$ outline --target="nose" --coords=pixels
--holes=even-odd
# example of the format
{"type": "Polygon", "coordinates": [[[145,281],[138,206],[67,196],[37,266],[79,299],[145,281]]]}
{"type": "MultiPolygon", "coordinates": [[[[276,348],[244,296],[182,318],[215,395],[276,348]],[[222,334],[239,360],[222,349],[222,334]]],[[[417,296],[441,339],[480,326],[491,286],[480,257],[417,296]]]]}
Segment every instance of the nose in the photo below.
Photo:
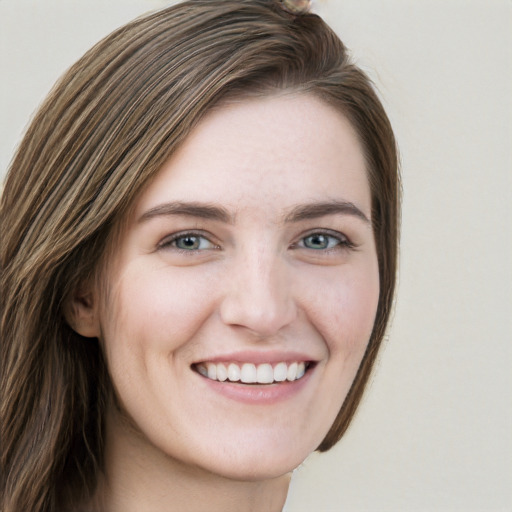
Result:
{"type": "Polygon", "coordinates": [[[223,322],[227,325],[245,328],[256,336],[266,338],[277,334],[284,328],[294,321],[297,315],[296,303],[293,297],[290,271],[277,255],[261,253],[242,257],[231,270],[226,282],[226,289],[220,308],[220,314],[223,322]]]}

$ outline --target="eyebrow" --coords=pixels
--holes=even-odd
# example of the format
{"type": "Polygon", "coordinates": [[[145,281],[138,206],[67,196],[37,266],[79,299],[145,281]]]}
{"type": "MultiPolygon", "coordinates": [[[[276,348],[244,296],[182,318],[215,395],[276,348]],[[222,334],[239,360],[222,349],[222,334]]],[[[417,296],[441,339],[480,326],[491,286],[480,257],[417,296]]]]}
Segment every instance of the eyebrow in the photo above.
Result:
{"type": "Polygon", "coordinates": [[[334,200],[332,201],[299,205],[292,209],[290,213],[285,218],[285,222],[297,222],[305,220],[314,219],[329,215],[333,215],[340,214],[353,216],[362,220],[367,224],[371,224],[371,222],[367,216],[353,203],[345,201],[334,200]]]}
{"type": "MultiPolygon", "coordinates": [[[[206,203],[192,202],[170,202],[155,206],[142,214],[137,221],[139,223],[145,222],[157,217],[164,216],[187,216],[233,224],[235,217],[225,208],[206,203]]],[[[337,200],[332,201],[313,203],[295,206],[284,218],[284,222],[291,223],[314,219],[329,215],[348,215],[353,216],[362,220],[366,223],[371,224],[370,220],[357,206],[350,202],[337,200]]]]}
{"type": "Polygon", "coordinates": [[[233,223],[235,218],[224,208],[208,204],[193,202],[172,202],[162,204],[148,210],[141,215],[138,219],[138,223],[144,222],[160,216],[167,216],[180,215],[212,220],[228,223],[233,223]]]}

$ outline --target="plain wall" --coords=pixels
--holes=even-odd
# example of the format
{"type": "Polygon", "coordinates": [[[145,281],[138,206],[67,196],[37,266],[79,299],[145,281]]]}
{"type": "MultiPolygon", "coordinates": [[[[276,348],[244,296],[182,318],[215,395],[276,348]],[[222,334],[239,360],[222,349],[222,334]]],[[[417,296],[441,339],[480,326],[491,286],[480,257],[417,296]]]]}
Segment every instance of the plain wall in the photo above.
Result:
{"type": "MultiPolygon", "coordinates": [[[[365,401],[345,438],[328,454],[314,455],[295,472],[287,512],[322,511],[380,512],[441,511],[512,511],[512,65],[512,2],[508,0],[342,0],[317,1],[317,8],[350,48],[357,62],[374,78],[395,129],[401,150],[404,195],[400,282],[395,317],[365,401]]],[[[33,111],[62,72],[105,34],[143,12],[169,4],[160,0],[0,0],[0,171],[2,175],[33,111]]]]}

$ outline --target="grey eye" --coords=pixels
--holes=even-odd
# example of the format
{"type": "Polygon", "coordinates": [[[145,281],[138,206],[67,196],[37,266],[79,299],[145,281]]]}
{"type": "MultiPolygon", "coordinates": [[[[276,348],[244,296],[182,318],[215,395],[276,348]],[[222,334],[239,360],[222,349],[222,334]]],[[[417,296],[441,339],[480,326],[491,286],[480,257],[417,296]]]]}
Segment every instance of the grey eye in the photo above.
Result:
{"type": "Polygon", "coordinates": [[[161,241],[158,246],[158,249],[163,250],[176,250],[184,252],[189,252],[191,253],[200,251],[217,249],[218,247],[205,236],[191,232],[182,232],[168,237],[161,241]]]}
{"type": "Polygon", "coordinates": [[[322,250],[329,249],[336,246],[336,245],[340,244],[340,240],[332,236],[327,235],[318,233],[307,236],[303,240],[303,244],[305,248],[316,250],[322,250]]]}
{"type": "Polygon", "coordinates": [[[201,248],[202,237],[189,235],[188,235],[177,238],[174,242],[176,247],[183,250],[197,250],[201,248]]]}

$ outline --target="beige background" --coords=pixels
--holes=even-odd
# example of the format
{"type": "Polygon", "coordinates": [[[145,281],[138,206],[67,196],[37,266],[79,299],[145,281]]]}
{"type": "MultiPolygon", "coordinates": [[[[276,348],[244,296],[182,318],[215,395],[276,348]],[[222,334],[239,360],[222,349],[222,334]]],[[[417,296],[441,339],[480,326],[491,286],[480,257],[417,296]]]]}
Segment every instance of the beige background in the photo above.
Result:
{"type": "MultiPolygon", "coordinates": [[[[399,296],[393,325],[370,390],[352,428],[342,442],[329,454],[312,456],[296,473],[286,511],[410,512],[415,511],[512,511],[512,65],[512,2],[508,0],[334,0],[319,2],[318,8],[352,50],[357,61],[375,79],[396,130],[402,154],[404,191],[403,232],[399,296]]],[[[0,171],[2,175],[30,115],[61,72],[102,36],[140,13],[170,3],[157,0],[0,0],[0,171]]]]}

